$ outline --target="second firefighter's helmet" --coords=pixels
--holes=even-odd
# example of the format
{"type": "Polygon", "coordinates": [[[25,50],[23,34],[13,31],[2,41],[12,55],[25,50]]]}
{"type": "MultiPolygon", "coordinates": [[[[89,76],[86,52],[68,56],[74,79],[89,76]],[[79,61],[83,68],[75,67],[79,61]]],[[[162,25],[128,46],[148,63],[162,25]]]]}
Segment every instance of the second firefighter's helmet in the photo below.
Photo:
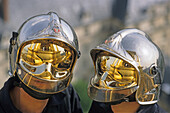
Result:
{"type": "Polygon", "coordinates": [[[89,97],[96,101],[105,102],[110,102],[119,101],[128,97],[133,94],[135,94],[136,101],[140,104],[143,105],[156,103],[159,99],[160,89],[161,84],[163,80],[164,72],[164,59],[160,49],[159,49],[143,31],[136,29],[125,29],[118,32],[110,37],[102,44],[91,50],[91,56],[94,64],[95,72],[95,76],[92,77],[88,88],[88,93],[89,97]]]}

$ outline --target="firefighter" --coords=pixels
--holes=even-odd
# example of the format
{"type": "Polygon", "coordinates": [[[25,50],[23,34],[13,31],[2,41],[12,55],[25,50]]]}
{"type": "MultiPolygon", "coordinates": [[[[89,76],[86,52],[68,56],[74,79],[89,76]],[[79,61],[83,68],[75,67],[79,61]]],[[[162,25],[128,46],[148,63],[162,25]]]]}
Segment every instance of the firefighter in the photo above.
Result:
{"type": "Polygon", "coordinates": [[[147,34],[140,30],[136,29],[124,29],[114,34],[107,39],[103,43],[91,50],[91,56],[94,64],[95,74],[91,79],[88,89],[88,94],[90,98],[94,100],[90,109],[89,113],[132,113],[164,113],[165,111],[159,107],[157,103],[159,99],[161,85],[163,81],[164,73],[164,58],[161,51],[157,45],[153,43],[147,34]]]}
{"type": "Polygon", "coordinates": [[[65,20],[61,18],[54,12],[50,12],[47,14],[43,14],[32,17],[25,21],[19,29],[18,32],[13,32],[13,36],[10,40],[9,54],[10,68],[10,77],[4,85],[0,92],[0,113],[20,113],[22,112],[27,113],[56,113],[82,113],[82,109],[80,103],[79,97],[75,91],[70,83],[73,76],[73,70],[77,60],[79,58],[80,54],[77,37],[73,29],[65,20]]]}

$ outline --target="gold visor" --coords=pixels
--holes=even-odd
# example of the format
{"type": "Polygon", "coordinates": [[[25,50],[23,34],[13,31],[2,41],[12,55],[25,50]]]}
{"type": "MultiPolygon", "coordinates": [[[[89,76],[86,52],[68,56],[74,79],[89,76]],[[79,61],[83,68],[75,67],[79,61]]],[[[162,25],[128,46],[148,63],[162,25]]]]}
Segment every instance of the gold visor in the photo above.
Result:
{"type": "Polygon", "coordinates": [[[73,61],[72,56],[73,54],[74,56],[73,50],[72,52],[70,48],[62,47],[65,45],[61,43],[60,42],[60,46],[56,44],[51,40],[52,41],[46,40],[39,40],[38,42],[30,43],[24,46],[21,51],[20,64],[22,68],[23,68],[34,75],[35,76],[40,78],[45,79],[51,80],[63,77],[68,72],[69,72],[73,61]]]}
{"type": "Polygon", "coordinates": [[[112,88],[119,88],[119,89],[123,88],[127,88],[138,85],[137,84],[137,77],[138,73],[136,69],[130,64],[125,61],[122,60],[122,59],[112,56],[100,56],[100,54],[97,58],[96,63],[97,72],[100,78],[99,82],[98,82],[100,87],[111,89],[112,88]]]}
{"type": "Polygon", "coordinates": [[[44,93],[51,93],[56,92],[60,90],[62,90],[68,86],[70,81],[72,77],[70,77],[71,75],[72,68],[74,64],[75,59],[74,52],[68,45],[62,42],[53,40],[46,39],[45,39],[38,40],[30,41],[23,45],[21,49],[20,50],[20,57],[18,62],[19,64],[18,69],[18,73],[19,77],[24,84],[33,89],[40,92],[44,93]]]}

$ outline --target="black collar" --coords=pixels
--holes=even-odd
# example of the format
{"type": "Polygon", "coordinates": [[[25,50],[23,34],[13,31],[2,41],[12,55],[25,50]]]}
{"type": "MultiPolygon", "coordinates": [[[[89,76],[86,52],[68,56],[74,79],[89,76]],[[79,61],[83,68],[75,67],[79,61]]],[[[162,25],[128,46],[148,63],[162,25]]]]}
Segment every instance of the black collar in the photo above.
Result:
{"type": "MultiPolygon", "coordinates": [[[[13,85],[15,84],[13,84],[15,79],[13,78],[15,77],[12,77],[8,79],[9,80],[5,82],[4,86],[0,91],[0,104],[3,108],[3,109],[9,113],[21,113],[14,105],[11,99],[10,94],[10,90],[15,87],[17,87],[13,85]]],[[[62,104],[63,101],[65,97],[66,93],[65,89],[64,91],[61,92],[56,94],[51,97],[50,98],[48,102],[47,106],[55,106],[61,104],[62,104]]]]}

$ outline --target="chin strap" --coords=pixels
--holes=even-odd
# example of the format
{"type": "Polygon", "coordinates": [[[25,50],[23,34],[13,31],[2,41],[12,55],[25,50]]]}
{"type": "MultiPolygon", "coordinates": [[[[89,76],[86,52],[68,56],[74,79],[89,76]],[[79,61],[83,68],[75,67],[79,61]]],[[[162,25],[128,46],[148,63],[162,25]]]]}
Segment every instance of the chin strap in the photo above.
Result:
{"type": "Polygon", "coordinates": [[[53,94],[47,94],[41,93],[34,91],[28,87],[23,83],[21,81],[18,77],[17,73],[15,73],[15,77],[14,75],[15,79],[13,83],[13,85],[24,89],[24,91],[34,98],[41,100],[47,99],[51,97],[53,94]]]}
{"type": "Polygon", "coordinates": [[[21,87],[23,88],[25,92],[26,92],[31,96],[34,98],[39,99],[37,100],[42,100],[50,98],[53,94],[46,94],[37,92],[31,89],[24,84],[22,83],[21,87]]]}
{"type": "Polygon", "coordinates": [[[22,83],[18,77],[16,73],[15,73],[13,85],[19,87],[23,86],[21,85],[22,83]]]}

